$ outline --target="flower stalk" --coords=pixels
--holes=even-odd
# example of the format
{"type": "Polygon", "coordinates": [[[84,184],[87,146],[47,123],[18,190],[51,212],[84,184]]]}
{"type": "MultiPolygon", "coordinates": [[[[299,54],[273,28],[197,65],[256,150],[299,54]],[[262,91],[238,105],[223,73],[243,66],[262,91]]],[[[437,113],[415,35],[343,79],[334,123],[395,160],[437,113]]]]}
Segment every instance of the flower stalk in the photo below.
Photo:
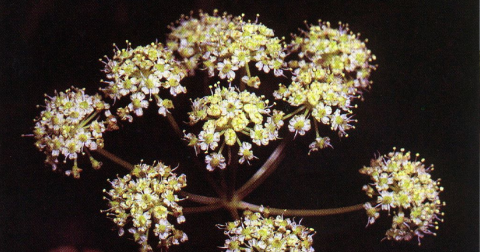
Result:
{"type": "Polygon", "coordinates": [[[130,171],[133,170],[134,166],[130,163],[122,159],[110,152],[102,148],[100,149],[96,149],[95,152],[99,154],[113,162],[130,171]]]}
{"type": "Polygon", "coordinates": [[[237,191],[237,196],[239,200],[243,199],[248,195],[256,188],[263,183],[264,180],[277,169],[279,165],[285,156],[284,152],[287,145],[292,139],[292,134],[287,135],[282,141],[276,148],[265,162],[263,166],[241,187],[237,191]]]}

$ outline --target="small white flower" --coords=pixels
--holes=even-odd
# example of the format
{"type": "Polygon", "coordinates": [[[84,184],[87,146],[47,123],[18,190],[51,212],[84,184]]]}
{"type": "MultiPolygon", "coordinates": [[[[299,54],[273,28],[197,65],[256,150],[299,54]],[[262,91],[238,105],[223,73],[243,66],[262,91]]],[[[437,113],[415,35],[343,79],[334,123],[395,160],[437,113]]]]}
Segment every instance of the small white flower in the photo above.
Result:
{"type": "Polygon", "coordinates": [[[312,128],[311,127],[310,120],[306,119],[304,115],[296,115],[290,120],[288,127],[290,132],[295,132],[295,136],[298,134],[303,135],[308,131],[312,128]]]}
{"type": "Polygon", "coordinates": [[[159,106],[158,113],[161,115],[166,116],[168,112],[169,113],[170,113],[169,108],[173,108],[173,106],[170,100],[166,99],[165,100],[160,98],[158,98],[157,103],[158,108],[159,106]]]}
{"type": "Polygon", "coordinates": [[[273,121],[272,117],[268,117],[266,123],[264,123],[265,129],[267,132],[269,136],[269,140],[276,140],[278,137],[278,128],[276,124],[273,121]]]}
{"type": "Polygon", "coordinates": [[[328,137],[317,137],[314,142],[313,142],[309,145],[309,149],[310,149],[308,154],[310,155],[310,152],[314,151],[318,151],[319,149],[323,149],[328,147],[332,147],[333,148],[331,144],[330,143],[330,138],[328,137]]]}
{"type": "Polygon", "coordinates": [[[391,175],[390,177],[387,173],[383,172],[384,173],[381,173],[379,177],[377,182],[374,184],[376,185],[378,190],[388,190],[390,184],[391,185],[393,183],[393,179],[391,175]]]}
{"type": "Polygon", "coordinates": [[[385,191],[379,192],[380,193],[380,197],[379,195],[377,201],[381,206],[382,210],[386,210],[390,211],[391,206],[392,207],[395,207],[394,203],[395,203],[394,199],[393,192],[385,191]]]}
{"type": "Polygon", "coordinates": [[[182,216],[177,217],[177,223],[180,224],[186,221],[186,219],[184,215],[180,215],[182,216]]]}
{"type": "Polygon", "coordinates": [[[180,84],[180,82],[182,78],[180,75],[171,75],[166,81],[162,83],[163,87],[166,89],[170,88],[170,93],[172,96],[176,96],[178,94],[182,93],[186,93],[186,88],[180,84]]]}
{"type": "Polygon", "coordinates": [[[218,143],[220,140],[220,136],[219,132],[215,132],[215,128],[207,128],[206,130],[202,130],[199,134],[198,139],[200,147],[200,149],[204,151],[208,151],[208,149],[214,150],[218,147],[218,143]]]}
{"type": "Polygon", "coordinates": [[[159,58],[156,63],[155,68],[154,74],[160,79],[163,78],[168,79],[166,78],[170,77],[172,68],[171,68],[170,64],[166,64],[164,59],[163,58],[159,58]]]}
{"type": "Polygon", "coordinates": [[[380,215],[376,208],[372,206],[370,202],[368,202],[364,204],[364,207],[367,213],[368,219],[367,226],[373,224],[375,221],[379,216],[380,215]]]}
{"type": "Polygon", "coordinates": [[[117,83],[116,87],[117,85],[119,89],[118,91],[121,96],[125,96],[129,94],[129,93],[133,93],[137,91],[137,85],[141,82],[135,77],[125,77],[125,80],[122,81],[118,83],[117,83]]]}
{"type": "Polygon", "coordinates": [[[222,79],[226,79],[224,78],[230,79],[234,79],[235,77],[236,76],[234,71],[237,70],[238,70],[238,66],[234,65],[228,60],[224,60],[224,62],[219,62],[217,65],[217,69],[219,72],[219,77],[222,79]]]}
{"type": "Polygon", "coordinates": [[[134,112],[137,116],[142,116],[143,114],[143,108],[147,108],[148,106],[148,101],[143,99],[145,99],[145,94],[141,92],[138,92],[133,94],[132,93],[131,98],[132,102],[127,106],[129,110],[134,112]]]}
{"type": "Polygon", "coordinates": [[[346,135],[346,132],[344,132],[352,127],[353,126],[348,123],[352,121],[350,116],[348,118],[346,114],[340,114],[340,110],[338,109],[337,109],[334,114],[331,115],[331,120],[332,130],[338,130],[339,135],[342,136],[346,135]]]}
{"type": "Polygon", "coordinates": [[[332,108],[329,106],[328,105],[326,106],[321,102],[319,102],[312,111],[312,116],[319,122],[321,122],[326,125],[329,124],[330,119],[329,115],[330,116],[332,112],[332,108]]]}
{"type": "Polygon", "coordinates": [[[253,155],[253,151],[251,149],[252,145],[248,142],[243,142],[242,145],[239,150],[238,154],[241,158],[239,159],[239,163],[242,164],[246,161],[250,166],[250,161],[254,159],[257,159],[257,157],[253,155]]]}
{"type": "Polygon", "coordinates": [[[158,94],[159,92],[159,88],[161,85],[160,81],[159,80],[155,75],[151,74],[147,78],[142,79],[140,83],[142,92],[146,95],[158,94]]]}
{"type": "Polygon", "coordinates": [[[207,167],[206,167],[208,171],[213,171],[217,168],[221,169],[225,169],[226,165],[224,156],[220,153],[215,153],[215,152],[208,155],[205,158],[205,162],[207,165],[207,167]]]}
{"type": "Polygon", "coordinates": [[[159,238],[161,240],[166,240],[171,234],[171,232],[173,227],[174,226],[165,219],[160,219],[158,223],[156,225],[155,223],[155,227],[154,231],[155,233],[159,238]]]}
{"type": "Polygon", "coordinates": [[[268,145],[269,141],[269,135],[267,131],[259,124],[256,124],[253,129],[250,130],[250,136],[252,140],[252,142],[258,145],[259,146],[263,144],[264,145],[268,145]]]}
{"type": "Polygon", "coordinates": [[[258,61],[255,65],[259,71],[263,71],[262,70],[266,73],[267,73],[271,70],[270,69],[269,65],[265,62],[264,63],[261,59],[261,61],[258,61]]]}
{"type": "Polygon", "coordinates": [[[285,114],[283,111],[281,111],[274,109],[272,115],[273,120],[276,125],[276,126],[279,130],[284,124],[283,118],[285,114]]]}
{"type": "Polygon", "coordinates": [[[198,155],[198,151],[199,147],[198,139],[195,134],[191,133],[185,134],[185,131],[184,134],[184,140],[188,141],[188,146],[194,147],[195,153],[197,155],[198,155]]]}
{"type": "Polygon", "coordinates": [[[284,76],[283,71],[282,69],[274,69],[274,75],[277,77],[284,76]]]}
{"type": "Polygon", "coordinates": [[[243,105],[241,101],[238,98],[234,97],[229,97],[228,99],[224,100],[222,100],[220,107],[222,116],[226,116],[228,118],[233,118],[238,114],[240,113],[243,107],[243,105]]]}

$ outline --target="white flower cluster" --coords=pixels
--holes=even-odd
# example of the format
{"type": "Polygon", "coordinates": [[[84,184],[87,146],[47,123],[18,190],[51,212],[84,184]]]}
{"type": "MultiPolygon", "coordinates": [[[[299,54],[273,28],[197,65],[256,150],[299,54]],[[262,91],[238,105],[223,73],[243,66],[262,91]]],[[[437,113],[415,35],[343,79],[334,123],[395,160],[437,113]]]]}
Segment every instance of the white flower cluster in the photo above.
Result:
{"type": "Polygon", "coordinates": [[[278,139],[278,130],[283,124],[283,113],[275,110],[270,116],[271,110],[267,100],[262,96],[259,97],[253,93],[246,91],[241,92],[232,87],[227,88],[215,85],[211,95],[196,99],[192,105],[192,111],[189,112],[190,124],[193,125],[200,121],[205,121],[201,130],[198,136],[191,133],[186,135],[189,145],[210,154],[206,156],[207,169],[212,171],[216,168],[224,169],[226,165],[222,152],[225,145],[229,146],[238,145],[240,149],[238,153],[240,157],[240,163],[248,162],[256,158],[251,150],[252,145],[249,141],[240,142],[240,136],[244,135],[257,145],[268,145],[269,141],[278,139]],[[210,151],[216,151],[220,145],[220,149],[216,152],[210,153],[210,151]]]}
{"type": "Polygon", "coordinates": [[[306,85],[316,80],[321,82],[330,79],[339,78],[341,83],[348,87],[348,91],[352,94],[362,91],[354,88],[365,89],[369,87],[370,83],[369,79],[371,72],[375,67],[369,63],[376,58],[372,55],[370,50],[367,49],[365,43],[349,30],[348,25],[339,24],[339,29],[333,29],[327,21],[315,26],[310,26],[308,31],[304,31],[302,35],[295,37],[291,44],[293,51],[298,51],[299,60],[290,61],[289,64],[294,70],[294,74],[293,81],[299,82],[306,85]]]}
{"type": "Polygon", "coordinates": [[[261,212],[253,212],[246,209],[241,219],[233,222],[229,222],[225,225],[216,225],[225,230],[224,233],[228,236],[222,249],[228,252],[238,252],[243,251],[247,252],[262,251],[287,251],[310,252],[314,252],[313,243],[313,236],[315,232],[312,228],[308,228],[288,218],[282,216],[268,217],[268,214],[261,212]]]}
{"type": "Polygon", "coordinates": [[[352,34],[346,26],[340,25],[339,29],[333,29],[328,22],[316,26],[311,26],[308,31],[304,31],[302,36],[296,36],[288,46],[291,55],[298,56],[288,62],[289,67],[293,70],[292,83],[288,86],[280,84],[279,89],[274,92],[275,99],[283,100],[295,107],[299,107],[299,112],[305,110],[304,116],[298,115],[291,119],[289,128],[291,132],[298,133],[302,135],[311,128],[308,116],[313,117],[317,138],[310,146],[311,152],[326,147],[330,145],[318,145],[324,138],[320,136],[319,125],[328,125],[333,131],[337,131],[340,137],[347,135],[346,131],[353,128],[352,124],[352,102],[355,98],[359,98],[362,90],[368,88],[370,84],[369,78],[371,71],[376,68],[368,63],[376,57],[366,48],[365,43],[359,40],[356,35],[352,34]]]}
{"type": "Polygon", "coordinates": [[[285,66],[284,59],[286,55],[281,40],[275,37],[273,30],[257,22],[245,22],[242,16],[234,17],[225,13],[221,17],[216,10],[212,16],[206,13],[200,12],[198,18],[184,16],[177,22],[179,26],[170,26],[172,31],[168,36],[167,46],[173,51],[177,51],[185,60],[187,65],[191,70],[196,69],[199,63],[202,63],[201,68],[207,70],[210,77],[217,75],[222,79],[226,79],[230,80],[235,78],[237,70],[245,68],[247,75],[242,76],[242,81],[248,85],[257,88],[260,84],[259,78],[255,76],[251,76],[248,66],[248,62],[256,62],[255,66],[261,71],[268,73],[272,69],[276,77],[283,75],[283,69],[285,66]]]}
{"type": "Polygon", "coordinates": [[[171,95],[175,96],[180,93],[186,93],[186,88],[180,84],[180,81],[187,76],[187,69],[174,58],[173,52],[160,43],[155,43],[145,46],[139,46],[132,50],[131,45],[127,40],[128,46],[127,49],[121,49],[116,48],[112,59],[107,58],[104,71],[108,80],[103,82],[108,83],[108,87],[101,89],[106,95],[115,100],[130,95],[131,103],[124,108],[119,108],[117,112],[122,120],[134,120],[130,113],[134,113],[138,116],[143,116],[143,109],[147,108],[153,97],[159,108],[158,113],[164,116],[173,108],[173,104],[171,100],[161,98],[159,94],[160,88],[169,90],[171,95]]]}
{"type": "MultiPolygon", "coordinates": [[[[35,144],[37,148],[45,153],[47,157],[45,162],[52,166],[53,171],[57,169],[58,160],[60,156],[64,156],[65,160],[70,159],[74,160],[74,164],[71,170],[66,171],[67,176],[71,174],[76,178],[79,178],[82,169],[78,168],[77,163],[78,154],[83,154],[88,150],[95,150],[104,146],[103,133],[107,130],[112,130],[117,129],[116,120],[111,114],[109,110],[110,105],[102,101],[99,95],[90,96],[86,94],[83,89],[72,88],[63,92],[57,93],[52,97],[46,96],[45,103],[45,108],[35,120],[34,136],[36,140],[35,144]],[[98,119],[103,116],[106,118],[102,121],[98,119]]],[[[93,167],[96,169],[100,168],[101,164],[89,155],[93,167]]]]}
{"type": "Polygon", "coordinates": [[[108,191],[104,190],[108,197],[110,209],[105,211],[112,218],[114,223],[119,227],[119,235],[124,235],[124,229],[127,225],[131,226],[127,231],[133,235],[135,241],[141,245],[141,251],[151,251],[152,249],[148,242],[148,233],[153,226],[153,233],[159,240],[159,246],[166,247],[184,242],[188,239],[187,235],[182,231],[177,229],[168,219],[169,215],[175,217],[178,224],[182,224],[185,220],[182,207],[178,205],[179,197],[175,194],[186,186],[186,177],[184,174],[177,176],[170,167],[165,165],[161,162],[157,162],[152,165],[142,164],[135,165],[134,169],[127,175],[122,178],[118,178],[110,182],[113,188],[108,191]]]}
{"type": "Polygon", "coordinates": [[[440,180],[433,180],[429,172],[433,169],[433,165],[426,168],[424,164],[424,160],[417,161],[418,153],[412,162],[410,152],[405,152],[403,148],[399,152],[395,150],[387,155],[381,156],[371,161],[370,167],[363,167],[359,172],[371,177],[374,182],[363,187],[369,197],[377,196],[377,204],[373,207],[370,202],[365,204],[365,208],[368,216],[368,224],[373,224],[379,216],[379,210],[385,210],[390,212],[392,208],[394,213],[392,226],[386,233],[386,239],[399,241],[404,240],[409,241],[416,235],[420,246],[420,240],[426,234],[434,234],[431,229],[438,229],[438,221],[444,221],[439,217],[443,215],[439,208],[446,203],[440,201],[439,194],[444,189],[440,185],[440,180]]]}

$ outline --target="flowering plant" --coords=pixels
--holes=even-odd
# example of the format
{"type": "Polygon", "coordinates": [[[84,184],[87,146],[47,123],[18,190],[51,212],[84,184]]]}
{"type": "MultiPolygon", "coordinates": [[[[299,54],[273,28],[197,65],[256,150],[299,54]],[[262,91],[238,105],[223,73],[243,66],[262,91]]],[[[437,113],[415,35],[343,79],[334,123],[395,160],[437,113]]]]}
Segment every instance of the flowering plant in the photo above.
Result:
{"type": "Polygon", "coordinates": [[[441,215],[439,194],[443,189],[437,180],[433,180],[422,161],[410,161],[410,152],[394,152],[372,160],[371,167],[365,167],[359,171],[371,177],[374,182],[363,187],[369,197],[377,197],[376,201],[347,207],[328,209],[280,209],[255,205],[242,200],[278,168],[288,143],[301,136],[310,137],[309,131],[314,131],[308,154],[332,147],[330,132],[334,131],[339,138],[348,137],[347,132],[355,128],[353,110],[358,107],[356,103],[371,86],[370,75],[376,67],[373,63],[375,57],[360,38],[341,22],[337,30],[328,22],[321,22],[294,36],[290,42],[275,36],[273,30],[258,22],[258,15],[254,22],[214,11],[213,16],[199,11],[198,17],[183,16],[177,23],[170,26],[171,31],[165,44],[158,42],[134,48],[129,41],[123,50],[115,46],[114,55],[102,60],[106,76],[100,89],[109,102],[104,101],[100,95],[88,96],[84,90],[73,87],[46,99],[45,108],[36,120],[34,135],[37,148],[47,155],[46,163],[79,179],[82,170],[78,166],[77,160],[86,154],[93,168],[98,169],[103,165],[89,154],[95,152],[130,170],[129,174],[111,181],[112,189],[104,190],[110,207],[105,211],[118,227],[119,235],[123,235],[126,228],[142,251],[166,248],[188,240],[188,236],[171,222],[174,218],[179,225],[187,220],[183,214],[216,210],[222,208],[227,210],[235,221],[220,226],[228,237],[222,249],[229,251],[313,251],[313,230],[297,223],[285,216],[315,216],[339,214],[366,208],[369,224],[373,224],[382,210],[394,213],[392,228],[386,232],[386,238],[398,241],[423,238],[425,234],[433,234],[431,228],[436,228],[441,215]],[[170,167],[159,161],[150,166],[143,163],[133,166],[105,150],[103,137],[108,131],[119,130],[122,123],[132,123],[135,117],[143,116],[152,101],[157,105],[159,114],[166,118],[175,132],[198,158],[204,158],[197,167],[205,172],[209,183],[219,197],[209,197],[184,191],[186,175],[177,175],[170,167]],[[192,99],[187,129],[182,130],[172,114],[175,107],[175,97],[186,94],[191,87],[185,81],[202,72],[206,73],[204,86],[209,94],[192,99]],[[235,187],[235,177],[239,165],[251,165],[262,160],[253,154],[258,150],[281,139],[280,143],[258,171],[240,188],[235,187]],[[229,186],[222,175],[219,184],[211,174],[226,171],[232,175],[229,186]],[[183,207],[179,204],[183,199],[204,205],[199,207],[183,207]],[[65,162],[73,160],[72,169],[60,164],[59,157],[65,162]],[[264,87],[273,81],[277,85],[264,87]],[[244,209],[243,218],[237,212],[244,209]]]}

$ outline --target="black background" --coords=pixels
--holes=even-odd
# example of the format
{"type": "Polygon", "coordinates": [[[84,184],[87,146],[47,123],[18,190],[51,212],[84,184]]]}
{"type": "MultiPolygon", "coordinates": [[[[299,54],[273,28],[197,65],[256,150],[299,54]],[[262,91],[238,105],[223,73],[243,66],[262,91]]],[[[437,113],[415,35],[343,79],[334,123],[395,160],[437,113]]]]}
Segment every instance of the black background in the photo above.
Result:
{"type": "MultiPolygon", "coordinates": [[[[0,251],[46,251],[62,245],[72,245],[79,249],[93,248],[103,251],[136,251],[136,245],[126,237],[119,238],[113,225],[99,210],[107,208],[101,191],[108,186],[106,179],[126,172],[107,160],[99,172],[86,167],[79,181],[53,172],[43,164],[44,155],[35,149],[32,138],[21,138],[20,134],[32,132],[34,119],[39,113],[36,104],[43,104],[43,94],[66,89],[71,86],[85,87],[90,95],[97,91],[103,65],[97,60],[104,55],[111,55],[113,42],[124,48],[127,38],[136,46],[164,40],[168,24],[191,10],[202,9],[211,13],[214,8],[236,15],[243,13],[252,20],[258,12],[261,22],[275,30],[275,35],[287,39],[300,28],[305,29],[304,20],[314,24],[319,19],[350,24],[351,29],[369,40],[368,46],[377,57],[378,70],[370,77],[375,83],[354,113],[359,121],[349,137],[340,140],[332,134],[334,148],[307,156],[308,146],[313,138],[312,132],[289,145],[286,158],[278,170],[247,198],[249,202],[283,208],[327,208],[351,205],[368,201],[361,188],[369,180],[357,171],[378,152],[385,153],[395,146],[421,153],[428,164],[435,164],[434,178],[441,178],[446,191],[440,195],[447,203],[444,222],[440,226],[437,237],[428,236],[422,240],[422,246],[418,247],[415,241],[399,244],[381,240],[391,221],[384,213],[376,224],[365,229],[367,218],[363,211],[336,216],[303,218],[302,224],[315,228],[314,245],[316,251],[478,251],[478,169],[479,140],[478,81],[478,1],[430,1],[435,4],[423,4],[418,1],[259,1],[101,1],[95,0],[73,1],[40,0],[0,3],[0,49],[1,121],[0,224],[0,251]]],[[[144,117],[136,119],[133,124],[125,124],[120,132],[112,132],[106,136],[106,148],[134,164],[143,158],[148,163],[160,159],[171,165],[181,164],[180,171],[188,175],[188,191],[212,195],[202,176],[193,169],[191,159],[164,119],[155,115],[156,111],[152,106],[144,117]]],[[[217,251],[226,237],[213,224],[229,221],[229,215],[222,211],[187,216],[187,222],[180,227],[189,234],[189,242],[171,251],[217,251]]],[[[183,120],[189,106],[190,93],[177,97],[174,115],[183,120]]],[[[240,166],[239,183],[248,178],[261,163],[257,160],[252,167],[240,166]]],[[[279,142],[275,142],[257,153],[263,161],[279,142]]],[[[191,79],[188,85],[195,85],[197,80],[191,79]]]]}

